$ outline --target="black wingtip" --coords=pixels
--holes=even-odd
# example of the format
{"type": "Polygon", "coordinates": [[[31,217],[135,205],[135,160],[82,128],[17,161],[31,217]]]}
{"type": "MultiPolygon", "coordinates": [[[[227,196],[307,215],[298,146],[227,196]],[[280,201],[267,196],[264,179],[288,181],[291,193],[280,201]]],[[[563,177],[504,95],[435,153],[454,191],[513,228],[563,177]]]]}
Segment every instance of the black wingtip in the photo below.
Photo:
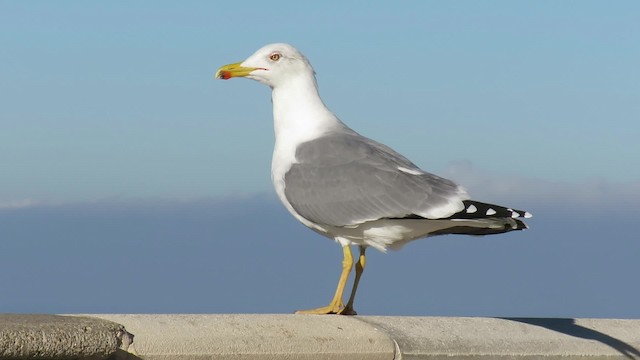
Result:
{"type": "Polygon", "coordinates": [[[465,200],[463,203],[465,207],[462,211],[452,215],[449,219],[469,219],[492,218],[531,218],[532,214],[526,211],[514,209],[492,204],[484,203],[472,200],[465,200]]]}

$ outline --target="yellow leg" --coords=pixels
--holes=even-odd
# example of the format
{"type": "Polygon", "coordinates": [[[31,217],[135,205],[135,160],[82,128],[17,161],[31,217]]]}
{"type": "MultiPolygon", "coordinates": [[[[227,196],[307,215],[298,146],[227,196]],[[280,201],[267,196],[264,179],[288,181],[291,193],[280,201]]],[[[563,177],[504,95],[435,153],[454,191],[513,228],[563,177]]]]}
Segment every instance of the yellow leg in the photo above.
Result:
{"type": "Polygon", "coordinates": [[[360,255],[355,267],[356,272],[353,286],[351,294],[349,299],[346,305],[340,313],[340,314],[345,315],[357,315],[357,312],[354,310],[353,305],[358,285],[366,264],[366,258],[365,253],[366,247],[360,245],[360,255]]]}
{"type": "Polygon", "coordinates": [[[327,306],[319,308],[307,310],[301,310],[295,312],[298,314],[339,314],[343,307],[342,296],[343,298],[344,289],[353,265],[353,258],[350,247],[348,245],[343,247],[343,254],[342,271],[335,294],[330,304],[327,306]]]}

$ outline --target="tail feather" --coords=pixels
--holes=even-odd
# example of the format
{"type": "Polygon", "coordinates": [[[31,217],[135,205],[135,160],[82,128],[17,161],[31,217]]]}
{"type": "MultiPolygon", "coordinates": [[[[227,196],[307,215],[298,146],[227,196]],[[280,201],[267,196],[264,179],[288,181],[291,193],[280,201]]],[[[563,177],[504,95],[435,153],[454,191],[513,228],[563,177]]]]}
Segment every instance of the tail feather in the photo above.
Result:
{"type": "MultiPolygon", "coordinates": [[[[443,226],[436,230],[429,232],[429,236],[450,234],[483,235],[498,234],[518,230],[528,229],[528,226],[520,218],[531,218],[532,214],[526,211],[509,208],[497,205],[470,200],[463,200],[464,209],[446,218],[438,219],[430,219],[434,221],[447,221],[447,225],[443,226]]],[[[389,218],[401,220],[419,219],[430,220],[416,214],[412,214],[401,218],[389,218]]]]}
{"type": "Polygon", "coordinates": [[[497,234],[511,231],[528,229],[528,227],[520,218],[531,218],[532,214],[526,211],[509,208],[497,205],[470,200],[463,201],[465,206],[463,210],[448,217],[452,222],[452,226],[432,233],[433,235],[454,234],[481,235],[497,234]]]}
{"type": "Polygon", "coordinates": [[[503,219],[465,220],[457,221],[464,224],[455,224],[456,220],[452,219],[452,226],[435,231],[429,235],[461,234],[464,235],[487,235],[504,233],[516,230],[521,230],[528,229],[528,226],[522,221],[518,219],[502,218],[503,219]],[[468,224],[469,221],[474,221],[474,224],[468,224]]]}

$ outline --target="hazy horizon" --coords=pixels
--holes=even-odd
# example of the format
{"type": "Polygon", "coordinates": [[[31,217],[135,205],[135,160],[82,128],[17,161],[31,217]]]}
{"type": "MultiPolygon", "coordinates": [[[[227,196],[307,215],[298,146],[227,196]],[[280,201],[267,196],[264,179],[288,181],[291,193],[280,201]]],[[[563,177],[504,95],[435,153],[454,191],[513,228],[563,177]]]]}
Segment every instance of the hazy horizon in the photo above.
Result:
{"type": "MultiPolygon", "coordinates": [[[[319,306],[330,299],[339,275],[341,252],[337,244],[310,231],[295,221],[272,194],[193,200],[114,200],[91,203],[37,206],[1,210],[3,240],[0,244],[0,277],[4,290],[0,302],[1,312],[98,313],[290,313],[297,309],[319,306]]],[[[636,260],[640,245],[627,229],[633,228],[638,207],[622,209],[603,208],[601,213],[591,211],[583,212],[579,205],[547,206],[532,203],[534,215],[528,222],[531,230],[487,237],[442,236],[417,241],[396,252],[384,254],[371,249],[356,308],[361,314],[408,315],[639,318],[640,314],[636,300],[640,290],[633,285],[640,266],[636,260]]]]}

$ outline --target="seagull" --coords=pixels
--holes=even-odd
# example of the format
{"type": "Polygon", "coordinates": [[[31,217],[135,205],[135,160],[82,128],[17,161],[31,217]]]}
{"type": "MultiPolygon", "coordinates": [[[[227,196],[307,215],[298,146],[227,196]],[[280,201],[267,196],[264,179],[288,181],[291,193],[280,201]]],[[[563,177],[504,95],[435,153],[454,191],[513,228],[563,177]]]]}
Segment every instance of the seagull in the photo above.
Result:
{"type": "Polygon", "coordinates": [[[384,252],[388,249],[396,250],[414,240],[437,235],[452,234],[483,235],[504,233],[529,228],[520,218],[531,218],[530,212],[471,200],[465,189],[452,181],[424,171],[402,155],[385,145],[361,135],[350,128],[328,109],[319,95],[314,69],[302,53],[289,44],[277,43],[264,46],[242,62],[225,65],[219,68],[215,77],[224,80],[239,77],[255,80],[270,87],[272,95],[275,141],[272,162],[272,180],[278,197],[290,213],[303,224],[318,233],[334,240],[342,246],[343,254],[342,270],[334,296],[328,306],[295,312],[306,314],[332,314],[355,315],[354,299],[366,262],[365,251],[369,246],[384,252]],[[344,290],[354,264],[351,245],[359,247],[359,256],[355,263],[355,276],[350,296],[346,304],[342,303],[344,290]]]}

